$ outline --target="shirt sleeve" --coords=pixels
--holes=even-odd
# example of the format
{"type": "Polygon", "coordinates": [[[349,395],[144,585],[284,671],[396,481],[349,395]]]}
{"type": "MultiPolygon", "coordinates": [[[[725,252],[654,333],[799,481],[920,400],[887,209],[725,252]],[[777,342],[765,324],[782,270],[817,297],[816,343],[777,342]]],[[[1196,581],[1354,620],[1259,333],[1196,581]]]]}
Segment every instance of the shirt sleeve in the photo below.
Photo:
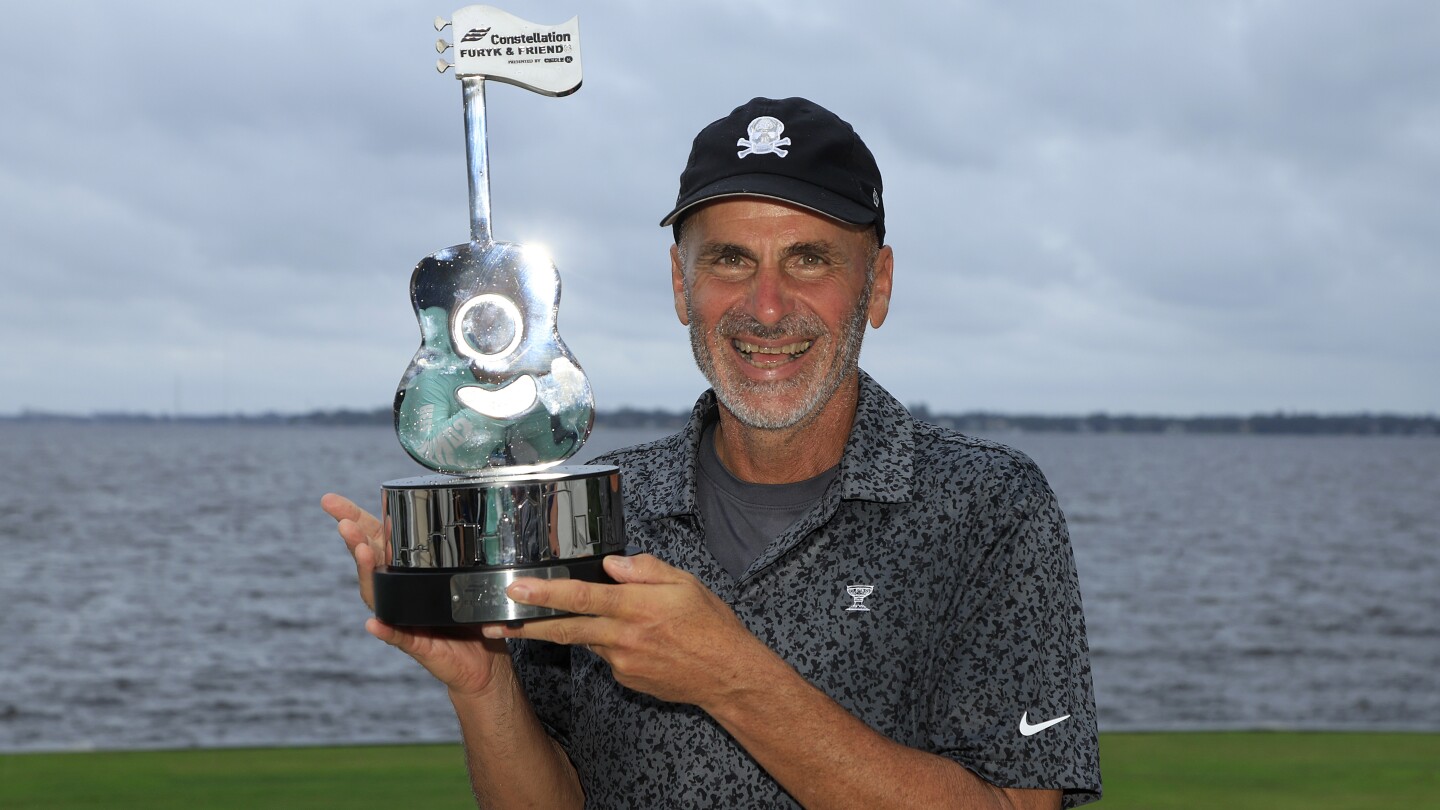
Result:
{"type": "Polygon", "coordinates": [[[1017,452],[973,502],[956,574],[956,590],[926,713],[930,750],[955,760],[991,783],[1002,787],[1062,788],[1065,808],[1096,801],[1100,795],[1098,739],[1091,672],[1077,575],[1064,518],[1050,488],[1034,463],[1017,452]]]}
{"type": "Polygon", "coordinates": [[[531,705],[545,730],[568,754],[570,750],[572,722],[571,710],[570,648],[544,641],[511,638],[508,642],[513,667],[531,705]]]}

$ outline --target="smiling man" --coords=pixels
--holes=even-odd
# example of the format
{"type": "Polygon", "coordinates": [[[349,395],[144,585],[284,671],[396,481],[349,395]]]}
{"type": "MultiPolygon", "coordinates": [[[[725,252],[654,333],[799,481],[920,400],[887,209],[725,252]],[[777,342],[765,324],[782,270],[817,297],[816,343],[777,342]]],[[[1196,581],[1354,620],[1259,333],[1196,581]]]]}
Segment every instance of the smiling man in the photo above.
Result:
{"type": "MultiPolygon", "coordinates": [[[[645,553],[605,560],[616,585],[522,579],[510,587],[510,598],[576,613],[514,627],[487,625],[479,636],[404,631],[370,620],[369,631],[414,656],[448,687],[460,721],[476,796],[485,807],[1071,807],[1099,798],[1100,787],[1095,712],[1078,584],[1063,517],[1041,473],[1027,456],[918,421],[857,365],[866,324],[880,328],[888,313],[895,260],[885,241],[881,176],[870,151],[847,123],[810,101],[753,99],[696,136],[675,209],[661,223],[675,228],[671,272],[677,316],[689,327],[695,358],[710,384],[681,433],[596,460],[623,468],[629,540],[645,553]]],[[[344,499],[328,495],[325,504],[355,557],[365,598],[383,537],[377,522],[344,499]]]]}

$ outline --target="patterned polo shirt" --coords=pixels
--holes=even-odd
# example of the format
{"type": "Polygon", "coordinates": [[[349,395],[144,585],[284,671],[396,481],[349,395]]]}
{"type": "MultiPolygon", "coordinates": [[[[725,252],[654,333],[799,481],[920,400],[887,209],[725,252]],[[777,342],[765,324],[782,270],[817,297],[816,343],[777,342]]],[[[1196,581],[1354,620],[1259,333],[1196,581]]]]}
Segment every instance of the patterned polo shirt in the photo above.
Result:
{"type": "MultiPolygon", "coordinates": [[[[640,549],[689,572],[729,604],[747,628],[823,692],[873,728],[900,744],[948,757],[999,786],[1063,788],[1066,808],[1099,798],[1098,740],[1088,651],[1076,572],[1063,516],[1039,468],[1021,452],[919,421],[863,371],[857,413],[837,477],[811,512],[775,539],[738,580],[708,552],[696,503],[696,458],[703,425],[716,418],[713,392],[701,396],[686,427],[677,434],[595,460],[621,466],[628,537],[640,549]]],[[[532,641],[512,641],[515,665],[539,718],[570,755],[584,788],[588,807],[795,807],[793,799],[708,715],[692,705],[667,703],[617,684],[604,661],[587,650],[532,641]]]]}

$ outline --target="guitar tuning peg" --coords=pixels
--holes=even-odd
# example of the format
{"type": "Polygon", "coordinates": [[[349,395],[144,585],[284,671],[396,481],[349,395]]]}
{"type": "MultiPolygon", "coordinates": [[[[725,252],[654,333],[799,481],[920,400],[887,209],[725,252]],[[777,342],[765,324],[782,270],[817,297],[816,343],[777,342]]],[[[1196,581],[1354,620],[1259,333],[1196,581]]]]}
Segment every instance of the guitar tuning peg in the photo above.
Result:
{"type": "Polygon", "coordinates": [[[436,31],[440,31],[451,24],[450,22],[442,17],[437,16],[434,21],[434,26],[436,31]]]}
{"type": "Polygon", "coordinates": [[[436,63],[437,72],[444,74],[445,71],[454,66],[440,58],[436,63]]]}
{"type": "Polygon", "coordinates": [[[452,47],[450,43],[446,42],[443,38],[436,40],[435,46],[437,53],[443,53],[448,49],[452,47]]]}

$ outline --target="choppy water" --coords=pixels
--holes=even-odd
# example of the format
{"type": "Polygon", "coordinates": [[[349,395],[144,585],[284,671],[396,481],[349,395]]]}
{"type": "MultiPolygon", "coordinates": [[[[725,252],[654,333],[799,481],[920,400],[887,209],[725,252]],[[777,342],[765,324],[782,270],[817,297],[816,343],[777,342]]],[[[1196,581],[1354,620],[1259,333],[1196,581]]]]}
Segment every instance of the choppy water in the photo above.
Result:
{"type": "MultiPolygon", "coordinates": [[[[443,690],[412,662],[365,634],[351,564],[317,499],[332,488],[375,504],[380,481],[422,472],[402,454],[388,428],[321,428],[0,424],[0,750],[451,740],[457,733],[443,690]]],[[[1226,727],[1440,729],[1440,528],[1432,515],[1440,497],[1440,439],[1046,435],[1000,437],[1034,456],[1050,477],[1070,520],[1088,614],[1102,729],[1226,727]]],[[[650,436],[643,431],[594,436],[585,456],[650,436]]]]}

